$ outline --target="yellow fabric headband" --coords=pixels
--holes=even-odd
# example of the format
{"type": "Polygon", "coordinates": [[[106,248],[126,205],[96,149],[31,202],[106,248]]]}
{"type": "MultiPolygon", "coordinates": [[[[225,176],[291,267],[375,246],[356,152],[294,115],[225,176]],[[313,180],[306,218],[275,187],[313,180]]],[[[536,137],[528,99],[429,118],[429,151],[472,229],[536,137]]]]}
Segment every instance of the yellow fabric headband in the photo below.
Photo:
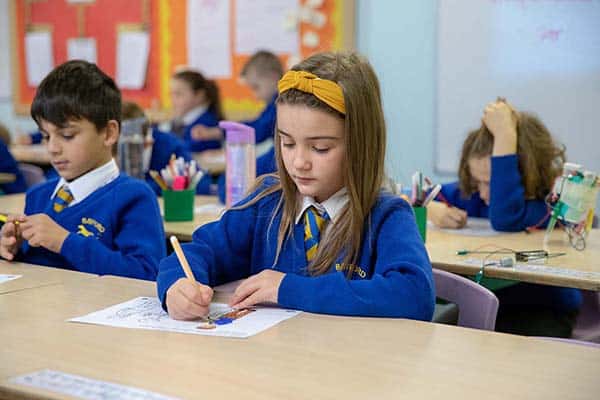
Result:
{"type": "Polygon", "coordinates": [[[278,89],[280,94],[290,89],[295,89],[315,95],[319,99],[334,109],[345,115],[345,103],[342,89],[338,84],[330,80],[322,79],[311,73],[304,71],[298,71],[290,70],[278,81],[278,89]]]}

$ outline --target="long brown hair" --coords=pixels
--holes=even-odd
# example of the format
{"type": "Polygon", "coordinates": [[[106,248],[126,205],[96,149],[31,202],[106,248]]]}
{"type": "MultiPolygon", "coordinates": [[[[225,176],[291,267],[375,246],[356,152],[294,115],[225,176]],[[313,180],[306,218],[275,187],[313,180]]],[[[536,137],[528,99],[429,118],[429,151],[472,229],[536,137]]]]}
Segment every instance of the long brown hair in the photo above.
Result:
{"type": "MultiPolygon", "coordinates": [[[[565,161],[565,148],[554,141],[549,131],[537,116],[526,112],[519,112],[517,118],[517,153],[519,161],[519,167],[525,192],[526,199],[542,199],[551,191],[555,178],[561,174],[562,166],[565,161]]],[[[463,145],[459,168],[459,187],[463,196],[471,196],[476,190],[468,163],[470,159],[475,158],[490,157],[493,150],[494,137],[483,123],[480,128],[469,133],[463,145]]]]}
{"type": "Polygon", "coordinates": [[[215,81],[207,79],[200,72],[191,70],[184,70],[174,74],[172,78],[181,80],[187,83],[194,93],[204,90],[205,91],[208,104],[208,110],[215,114],[218,120],[224,119],[220,98],[220,94],[219,89],[215,81]]]}
{"type": "MultiPolygon", "coordinates": [[[[320,78],[334,81],[342,88],[346,111],[344,116],[312,95],[295,89],[290,89],[279,95],[277,104],[303,105],[312,109],[323,111],[344,119],[345,163],[343,170],[349,201],[341,211],[334,224],[320,242],[316,256],[308,266],[311,275],[319,275],[328,272],[340,254],[344,255],[343,263],[349,266],[356,264],[363,237],[364,226],[368,221],[370,211],[376,201],[384,182],[384,163],[386,143],[386,130],[382,108],[379,83],[375,73],[367,60],[356,53],[335,53],[327,52],[313,55],[293,67],[292,70],[311,72],[320,78]]],[[[275,149],[278,171],[275,175],[278,179],[278,183],[261,192],[255,199],[245,206],[252,204],[264,197],[281,190],[282,195],[273,216],[282,213],[278,233],[276,263],[284,241],[292,236],[294,228],[294,222],[299,210],[299,191],[284,166],[281,154],[281,141],[279,135],[275,135],[275,149]]],[[[255,186],[260,186],[267,177],[262,177],[255,186]]],[[[348,276],[352,275],[352,269],[348,267],[348,276]]]]}

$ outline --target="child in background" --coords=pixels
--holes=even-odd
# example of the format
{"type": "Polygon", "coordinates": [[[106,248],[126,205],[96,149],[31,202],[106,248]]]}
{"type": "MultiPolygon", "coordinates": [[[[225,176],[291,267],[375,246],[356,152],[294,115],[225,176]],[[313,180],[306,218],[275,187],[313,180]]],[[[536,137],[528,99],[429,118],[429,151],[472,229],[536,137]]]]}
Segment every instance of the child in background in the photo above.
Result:
{"type": "MultiPolygon", "coordinates": [[[[149,170],[159,171],[168,165],[172,154],[174,154],[177,158],[181,157],[186,161],[190,161],[191,157],[183,141],[173,135],[159,131],[155,126],[147,133],[143,157],[145,176],[145,180],[152,188],[157,195],[162,195],[162,190],[150,175],[149,170]]],[[[145,116],[144,112],[139,105],[134,102],[129,102],[125,101],[122,107],[122,120],[141,118],[145,116]]]]}
{"type": "MultiPolygon", "coordinates": [[[[254,128],[256,144],[262,142],[273,137],[275,126],[276,112],[275,101],[277,97],[277,83],[283,74],[283,67],[278,57],[273,53],[266,51],[258,51],[245,64],[241,72],[241,78],[250,88],[258,99],[265,102],[266,106],[257,119],[241,122],[254,128]]],[[[275,150],[271,147],[257,159],[257,176],[268,173],[276,172],[275,150]]],[[[213,178],[206,174],[198,186],[198,194],[209,194],[209,183],[217,182],[219,197],[223,203],[225,199],[225,174],[213,178]]],[[[200,139],[212,139],[223,140],[223,132],[218,128],[209,128],[199,125],[192,129],[192,137],[200,139]]]]}
{"type": "Polygon", "coordinates": [[[83,61],[69,61],[54,69],[39,85],[31,109],[31,114],[43,135],[53,165],[61,177],[35,187],[26,194],[25,215],[9,217],[0,234],[0,254],[3,258],[103,275],[107,274],[151,280],[155,279],[159,259],[165,256],[164,233],[156,196],[144,182],[120,174],[112,155],[113,147],[118,142],[121,116],[121,95],[113,80],[93,64],[83,61]]]}
{"type": "Polygon", "coordinates": [[[217,149],[221,147],[221,139],[208,139],[192,136],[192,128],[199,125],[218,128],[218,122],[224,118],[221,109],[219,90],[215,82],[207,79],[200,72],[189,70],[184,70],[174,74],[171,80],[171,96],[173,107],[174,119],[171,126],[171,131],[178,137],[186,142],[190,151],[195,153],[210,149],[217,149]]]}
{"type": "MultiPolygon", "coordinates": [[[[268,139],[273,137],[275,124],[276,114],[275,102],[278,93],[277,88],[277,83],[283,75],[283,67],[279,59],[275,54],[263,50],[256,53],[248,60],[242,69],[241,74],[241,78],[250,88],[258,99],[264,101],[266,106],[257,119],[241,122],[254,128],[256,143],[260,143],[268,139]]],[[[221,130],[217,128],[209,129],[200,125],[193,129],[192,133],[193,137],[200,139],[210,139],[223,140],[223,134],[221,130]]]]}
{"type": "Polygon", "coordinates": [[[10,146],[11,140],[10,133],[4,125],[0,124],[0,173],[7,173],[15,175],[15,181],[8,183],[0,183],[0,194],[4,193],[7,194],[25,192],[27,188],[25,180],[18,167],[17,163],[10,152],[8,147],[10,146]]]}
{"type": "MultiPolygon", "coordinates": [[[[429,217],[436,225],[446,228],[462,228],[469,217],[489,218],[493,228],[500,231],[522,231],[529,227],[544,227],[547,223],[548,211],[544,198],[551,191],[555,178],[561,174],[565,156],[564,148],[556,144],[547,128],[538,118],[531,114],[517,111],[505,100],[499,100],[485,107],[481,128],[469,133],[463,145],[459,169],[459,182],[443,185],[441,198],[447,199],[451,207],[439,202],[432,202],[428,208],[429,217]]],[[[581,302],[581,293],[575,289],[527,284],[520,284],[497,291],[500,307],[496,326],[499,331],[521,334],[569,337],[581,302]]]]}
{"type": "Polygon", "coordinates": [[[192,243],[184,244],[183,250],[199,283],[186,279],[175,255],[161,261],[157,283],[158,293],[164,307],[175,319],[192,319],[206,315],[213,295],[212,286],[243,278],[247,278],[236,290],[230,302],[231,307],[242,308],[265,302],[312,312],[347,315],[398,317],[431,320],[434,304],[434,289],[430,262],[419,234],[410,205],[383,188],[386,134],[378,81],[369,63],[357,54],[322,53],[312,56],[296,66],[280,80],[277,104],[277,133],[274,142],[279,173],[261,179],[254,193],[224,214],[219,221],[199,227],[194,233],[192,243]]]}

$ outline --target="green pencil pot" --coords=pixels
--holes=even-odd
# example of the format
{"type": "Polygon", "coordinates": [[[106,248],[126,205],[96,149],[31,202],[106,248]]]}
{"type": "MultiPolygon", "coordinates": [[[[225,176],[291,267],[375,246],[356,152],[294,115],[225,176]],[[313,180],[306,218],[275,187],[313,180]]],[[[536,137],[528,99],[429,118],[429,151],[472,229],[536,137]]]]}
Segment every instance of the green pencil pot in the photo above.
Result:
{"type": "Polygon", "coordinates": [[[423,240],[423,242],[426,242],[427,224],[427,208],[425,207],[413,207],[414,212],[418,229],[421,236],[423,240]]]}
{"type": "Polygon", "coordinates": [[[194,210],[195,190],[191,189],[189,190],[163,190],[164,212],[164,221],[192,221],[194,218],[194,210]]]}

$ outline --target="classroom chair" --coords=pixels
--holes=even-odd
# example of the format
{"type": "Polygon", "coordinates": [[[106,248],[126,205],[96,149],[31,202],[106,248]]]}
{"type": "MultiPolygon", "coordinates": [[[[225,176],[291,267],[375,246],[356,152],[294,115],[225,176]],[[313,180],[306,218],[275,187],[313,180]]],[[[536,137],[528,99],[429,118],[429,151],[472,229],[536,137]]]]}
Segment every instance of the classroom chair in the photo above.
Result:
{"type": "Polygon", "coordinates": [[[433,268],[433,276],[435,283],[436,296],[442,299],[455,304],[458,306],[458,326],[494,331],[499,303],[498,299],[492,291],[462,276],[433,268]]]}
{"type": "Polygon", "coordinates": [[[600,292],[584,290],[582,290],[583,303],[576,321],[576,323],[571,336],[573,339],[590,342],[600,343],[600,292]]]}
{"type": "Polygon", "coordinates": [[[31,164],[23,163],[19,163],[18,167],[22,174],[26,182],[27,188],[31,187],[46,180],[43,169],[41,167],[31,164]]]}

